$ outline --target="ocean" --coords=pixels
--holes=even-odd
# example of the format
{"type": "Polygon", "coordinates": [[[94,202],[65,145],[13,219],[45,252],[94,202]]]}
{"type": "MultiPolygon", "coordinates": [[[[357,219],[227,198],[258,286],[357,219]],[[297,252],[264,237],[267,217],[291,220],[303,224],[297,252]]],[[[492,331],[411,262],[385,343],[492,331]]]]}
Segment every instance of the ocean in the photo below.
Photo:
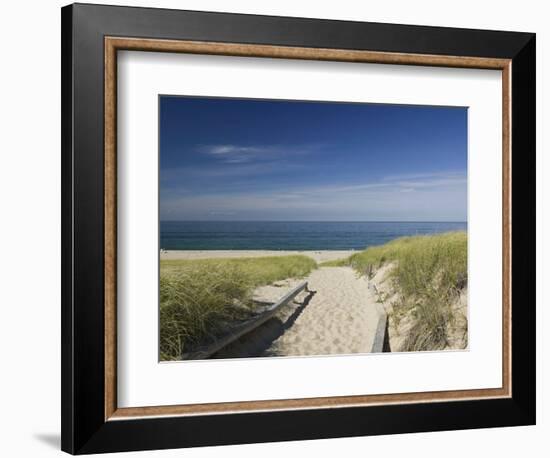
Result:
{"type": "Polygon", "coordinates": [[[335,250],[364,249],[370,246],[380,245],[399,237],[411,235],[422,235],[467,229],[467,222],[296,222],[210,221],[206,222],[190,221],[160,221],[160,248],[167,250],[335,250]]]}

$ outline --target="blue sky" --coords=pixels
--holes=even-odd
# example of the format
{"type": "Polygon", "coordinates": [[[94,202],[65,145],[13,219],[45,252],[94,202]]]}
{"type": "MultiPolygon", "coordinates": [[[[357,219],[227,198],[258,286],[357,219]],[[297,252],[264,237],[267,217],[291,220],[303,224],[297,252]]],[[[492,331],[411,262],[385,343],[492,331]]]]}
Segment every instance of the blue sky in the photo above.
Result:
{"type": "Polygon", "coordinates": [[[242,221],[246,220],[269,221],[467,221],[467,109],[462,107],[438,107],[218,98],[160,96],[160,220],[242,221]]]}

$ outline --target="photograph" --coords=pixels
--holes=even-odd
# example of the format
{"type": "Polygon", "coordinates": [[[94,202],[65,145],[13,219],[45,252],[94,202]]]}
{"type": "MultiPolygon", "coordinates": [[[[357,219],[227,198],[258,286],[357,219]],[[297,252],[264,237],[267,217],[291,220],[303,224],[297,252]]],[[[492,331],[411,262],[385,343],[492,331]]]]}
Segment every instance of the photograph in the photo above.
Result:
{"type": "Polygon", "coordinates": [[[369,353],[468,350],[468,282],[467,225],[468,107],[411,105],[159,95],[159,361],[178,361],[228,358],[348,355],[369,353]]]}

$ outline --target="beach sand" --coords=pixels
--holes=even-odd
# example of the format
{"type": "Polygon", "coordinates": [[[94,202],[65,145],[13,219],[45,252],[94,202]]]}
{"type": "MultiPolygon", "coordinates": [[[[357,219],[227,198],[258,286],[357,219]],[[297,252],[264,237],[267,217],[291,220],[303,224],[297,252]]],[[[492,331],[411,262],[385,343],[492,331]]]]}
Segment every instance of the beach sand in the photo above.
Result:
{"type": "Polygon", "coordinates": [[[351,250],[297,251],[267,250],[162,250],[160,256],[161,260],[196,259],[221,258],[236,258],[253,257],[276,256],[299,255],[311,256],[317,263],[339,259],[347,257],[357,251],[351,250]]]}
{"type": "MultiPolygon", "coordinates": [[[[218,354],[217,358],[236,358],[254,356],[304,356],[367,353],[371,352],[379,320],[385,312],[377,300],[365,277],[358,278],[356,272],[349,267],[322,267],[312,272],[306,279],[311,294],[301,293],[294,302],[281,309],[273,319],[243,339],[231,345],[218,354]]],[[[303,280],[290,279],[267,286],[260,287],[255,292],[255,299],[262,301],[274,302],[303,280]]]]}

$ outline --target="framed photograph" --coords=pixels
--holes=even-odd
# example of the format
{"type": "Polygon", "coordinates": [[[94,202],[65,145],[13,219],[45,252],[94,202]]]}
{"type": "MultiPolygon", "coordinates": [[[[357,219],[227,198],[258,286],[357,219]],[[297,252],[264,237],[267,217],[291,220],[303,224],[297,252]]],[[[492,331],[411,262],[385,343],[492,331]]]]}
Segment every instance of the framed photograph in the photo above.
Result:
{"type": "Polygon", "coordinates": [[[62,8],[62,449],[75,454],[535,424],[535,34],[525,33],[76,4],[62,8]]]}

